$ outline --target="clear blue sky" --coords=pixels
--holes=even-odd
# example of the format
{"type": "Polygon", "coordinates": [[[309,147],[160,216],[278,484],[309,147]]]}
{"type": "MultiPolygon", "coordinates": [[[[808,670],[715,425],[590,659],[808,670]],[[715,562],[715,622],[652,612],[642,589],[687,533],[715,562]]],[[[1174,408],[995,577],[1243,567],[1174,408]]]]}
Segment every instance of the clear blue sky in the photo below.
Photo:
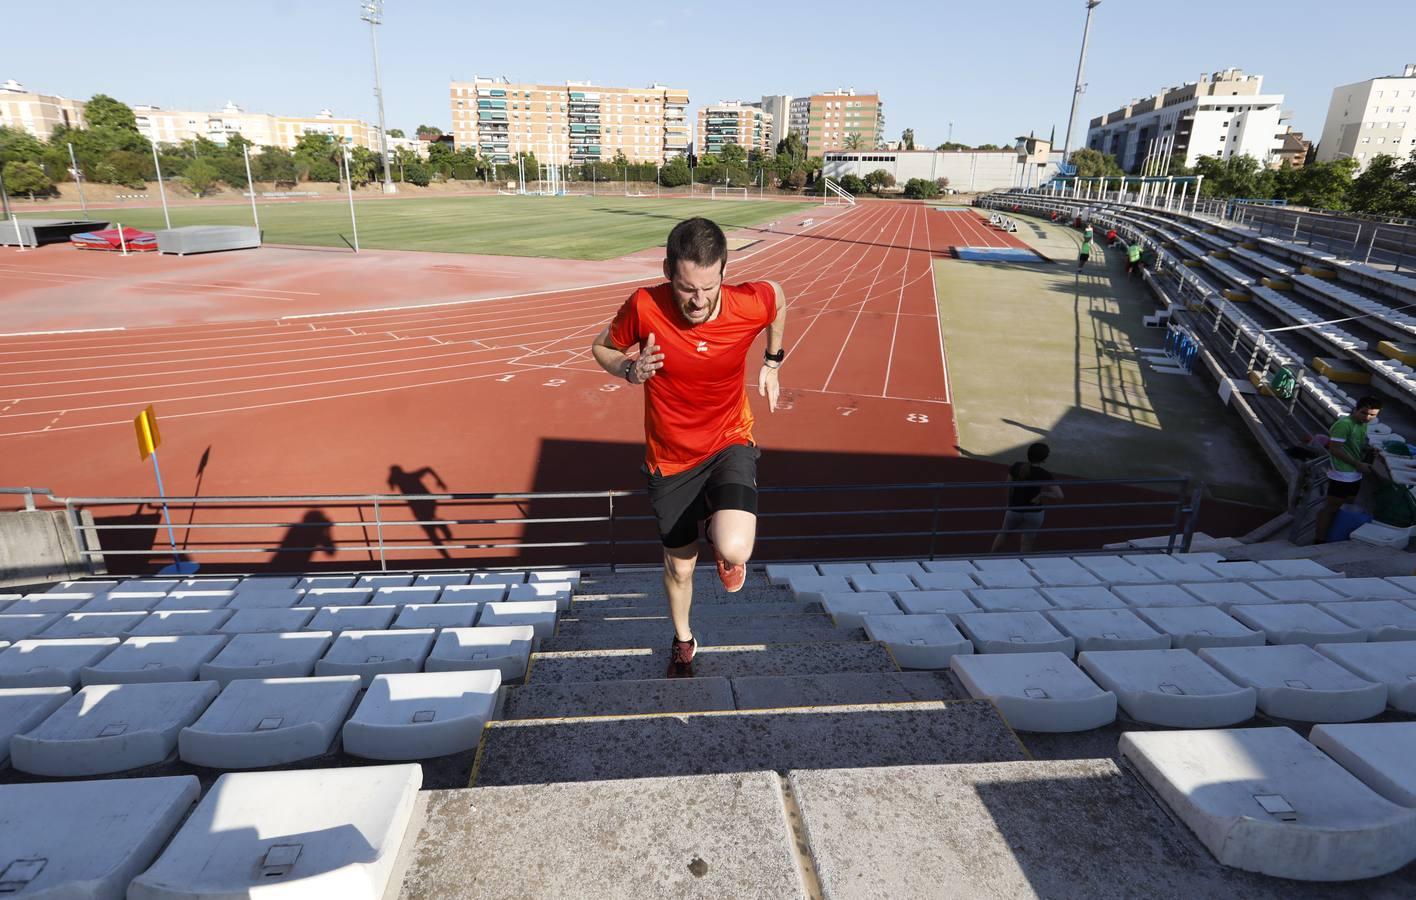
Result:
{"type": "MultiPolygon", "coordinates": [[[[380,40],[388,125],[409,131],[422,122],[449,127],[447,80],[494,74],[527,81],[592,80],[602,84],[637,86],[655,81],[687,89],[694,107],[722,99],[756,99],[764,93],[802,94],[842,86],[882,93],[890,138],[913,126],[919,143],[931,146],[945,140],[951,120],[955,141],[997,143],[1033,129],[1043,136],[1055,125],[1062,143],[1083,19],[1083,0],[1018,0],[961,4],[952,0],[908,0],[882,4],[821,0],[807,19],[793,5],[723,0],[709,4],[519,3],[484,4],[455,0],[388,0],[380,40]]],[[[33,90],[84,98],[99,92],[169,108],[218,109],[229,98],[254,111],[307,116],[328,105],[338,114],[375,119],[367,26],[358,19],[359,0],[245,0],[235,3],[153,0],[140,4],[72,0],[64,4],[9,4],[0,79],[15,78],[33,90]]],[[[1399,71],[1416,58],[1416,0],[1187,0],[1105,0],[1094,15],[1084,98],[1074,140],[1083,140],[1087,119],[1162,88],[1232,65],[1265,76],[1265,92],[1285,93],[1295,128],[1317,138],[1333,86],[1399,71]]]]}

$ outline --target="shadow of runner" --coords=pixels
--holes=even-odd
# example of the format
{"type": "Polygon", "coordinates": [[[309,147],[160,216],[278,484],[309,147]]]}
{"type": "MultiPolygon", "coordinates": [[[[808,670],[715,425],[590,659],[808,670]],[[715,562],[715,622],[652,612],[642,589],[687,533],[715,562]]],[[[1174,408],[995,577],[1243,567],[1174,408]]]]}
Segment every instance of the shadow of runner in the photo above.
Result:
{"type": "MultiPolygon", "coordinates": [[[[407,500],[413,518],[420,523],[432,543],[438,545],[437,550],[443,558],[451,559],[451,554],[441,545],[452,540],[451,527],[445,523],[433,521],[437,518],[437,501],[425,498],[407,500]]],[[[427,466],[409,472],[396,465],[392,465],[389,470],[387,485],[405,495],[415,495],[431,493],[430,489],[422,482],[425,477],[431,475],[440,490],[447,491],[447,485],[431,466],[427,466]]]]}
{"type": "Polygon", "coordinates": [[[334,524],[322,510],[312,509],[306,512],[301,522],[292,525],[288,528],[267,567],[273,571],[284,572],[299,572],[307,569],[315,553],[320,552],[330,556],[335,554],[336,547],[332,532],[334,524]]]}

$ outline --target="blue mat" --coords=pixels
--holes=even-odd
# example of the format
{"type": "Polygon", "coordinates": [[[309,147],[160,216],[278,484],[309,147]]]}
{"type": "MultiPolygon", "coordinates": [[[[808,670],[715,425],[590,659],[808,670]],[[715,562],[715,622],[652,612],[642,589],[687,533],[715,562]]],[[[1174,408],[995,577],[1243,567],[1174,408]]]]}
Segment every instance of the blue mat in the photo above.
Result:
{"type": "Polygon", "coordinates": [[[953,246],[952,251],[958,259],[969,261],[1012,262],[1041,262],[1045,261],[1041,256],[1032,250],[1024,248],[968,247],[953,246]]]}

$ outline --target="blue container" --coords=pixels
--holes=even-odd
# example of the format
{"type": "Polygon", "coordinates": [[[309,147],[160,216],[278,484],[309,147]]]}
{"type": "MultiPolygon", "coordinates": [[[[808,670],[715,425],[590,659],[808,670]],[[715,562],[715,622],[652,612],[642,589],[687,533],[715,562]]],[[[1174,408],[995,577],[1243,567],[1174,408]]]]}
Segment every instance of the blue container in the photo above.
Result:
{"type": "Polygon", "coordinates": [[[1362,508],[1351,505],[1343,505],[1335,515],[1326,538],[1327,542],[1343,541],[1348,540],[1352,532],[1362,525],[1373,520],[1373,516],[1362,508]]]}

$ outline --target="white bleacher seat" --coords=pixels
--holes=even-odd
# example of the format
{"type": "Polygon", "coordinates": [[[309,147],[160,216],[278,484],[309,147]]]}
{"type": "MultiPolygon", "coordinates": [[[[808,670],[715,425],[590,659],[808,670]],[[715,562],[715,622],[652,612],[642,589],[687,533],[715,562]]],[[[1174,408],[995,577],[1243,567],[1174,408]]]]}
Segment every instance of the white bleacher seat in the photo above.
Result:
{"type": "Polygon", "coordinates": [[[481,608],[479,603],[440,603],[436,604],[412,604],[402,607],[390,627],[394,629],[463,627],[472,627],[475,623],[481,608]]]}
{"type": "Polygon", "coordinates": [[[1024,612],[968,613],[957,615],[956,621],[960,629],[972,642],[978,654],[1059,652],[1070,657],[1075,654],[1075,640],[1063,634],[1038,611],[1024,612]]]}
{"type": "Polygon", "coordinates": [[[1273,602],[1286,603],[1318,603],[1340,601],[1345,597],[1323,584],[1311,579],[1296,578],[1287,580],[1254,582],[1249,583],[1257,591],[1271,598],[1273,602]]]}
{"type": "Polygon", "coordinates": [[[867,614],[861,619],[869,639],[885,644],[898,665],[906,669],[943,669],[948,667],[950,658],[957,653],[973,653],[972,644],[959,632],[947,614],[898,615],[881,615],[867,614]]]}
{"type": "Polygon", "coordinates": [[[302,771],[222,774],[155,863],[132,881],[127,900],[191,900],[220,897],[381,898],[389,892],[399,850],[407,836],[422,775],[418,765],[390,765],[302,771]]]}
{"type": "Polygon", "coordinates": [[[1407,808],[1416,808],[1416,727],[1416,722],[1385,722],[1377,723],[1316,725],[1310,731],[1309,740],[1345,769],[1387,800],[1407,808]]]}
{"type": "Polygon", "coordinates": [[[1388,582],[1416,595],[1416,576],[1394,576],[1384,579],[1388,582]]]}
{"type": "Polygon", "coordinates": [[[439,634],[424,664],[426,672],[498,670],[504,682],[519,681],[526,676],[531,651],[536,638],[533,627],[529,625],[499,627],[445,628],[439,634]]]}
{"type": "Polygon", "coordinates": [[[62,593],[81,592],[104,593],[117,587],[122,582],[116,580],[75,580],[58,582],[47,589],[47,593],[62,593]]]}
{"type": "MultiPolygon", "coordinates": [[[[69,687],[29,687],[25,688],[0,688],[0,767],[4,766],[8,759],[11,738],[16,734],[26,732],[39,725],[73,696],[69,687]]],[[[5,864],[4,853],[0,850],[0,864],[5,864]]],[[[4,818],[4,810],[0,807],[0,819],[4,818]]]]}
{"type": "Polygon", "coordinates": [[[229,639],[224,635],[184,635],[180,636],[134,636],[127,639],[101,660],[80,670],[80,679],[83,685],[192,681],[197,679],[202,665],[217,655],[229,639]]]}
{"type": "Polygon", "coordinates": [[[509,586],[500,584],[477,584],[475,585],[453,586],[444,587],[437,602],[442,603],[458,603],[473,602],[477,603],[500,602],[504,600],[509,586]]]}
{"type": "Polygon", "coordinates": [[[100,684],[85,687],[39,725],[11,739],[11,763],[17,769],[32,774],[53,777],[74,777],[114,773],[157,764],[168,758],[176,747],[178,731],[194,722],[217,696],[221,688],[214,682],[162,682],[158,683],[100,684]]]}
{"type": "Polygon", "coordinates": [[[825,593],[844,593],[852,590],[846,577],[838,575],[817,575],[815,576],[793,576],[788,579],[788,586],[796,600],[803,602],[820,602],[825,593]]]}
{"type": "Polygon", "coordinates": [[[1098,578],[1103,584],[1135,584],[1158,583],[1161,579],[1154,573],[1129,561],[1130,557],[1100,555],[1098,556],[1079,556],[1074,559],[1080,566],[1098,578]]]}
{"type": "Polygon", "coordinates": [[[522,584],[513,584],[508,587],[506,602],[553,601],[560,612],[570,609],[572,597],[572,586],[567,582],[529,582],[522,584]]]}
{"type": "Polygon", "coordinates": [[[1076,732],[1101,727],[1115,721],[1117,703],[1115,695],[1098,687],[1065,654],[1054,652],[997,655],[955,655],[949,664],[972,698],[992,700],[1011,727],[1018,730],[1044,732],[1076,732]]]}
{"type": "Polygon", "coordinates": [[[1136,556],[1135,564],[1152,572],[1164,582],[1174,584],[1185,582],[1219,581],[1221,577],[1199,562],[1182,562],[1160,554],[1136,556]]]}
{"type": "Polygon", "coordinates": [[[236,589],[238,594],[247,593],[257,593],[273,591],[295,590],[300,579],[293,576],[262,576],[244,577],[236,589]]]}
{"type": "Polygon", "coordinates": [[[378,674],[343,730],[344,751],[365,758],[384,760],[416,760],[475,750],[486,722],[494,716],[501,680],[498,670],[378,674]]]}
{"type": "Polygon", "coordinates": [[[149,611],[168,596],[165,592],[114,591],[110,593],[97,596],[74,611],[88,613],[149,611]]]}
{"type": "Polygon", "coordinates": [[[1079,654],[1077,664],[1101,687],[1114,693],[1126,714],[1139,722],[1177,728],[1214,728],[1238,724],[1252,718],[1256,712],[1257,693],[1255,688],[1239,686],[1187,649],[1086,652],[1079,654]]]}
{"type": "Polygon", "coordinates": [[[878,561],[869,563],[871,570],[877,574],[901,574],[911,577],[927,574],[918,561],[878,561]]]}
{"type": "Polygon", "coordinates": [[[982,558],[973,560],[974,567],[981,572],[1030,572],[1031,568],[1023,559],[1012,557],[1000,557],[998,558],[982,558]]]}
{"type": "Polygon", "coordinates": [[[557,616],[556,604],[552,601],[520,601],[515,603],[507,602],[484,604],[478,620],[477,628],[486,627],[523,625],[532,625],[538,642],[553,635],[555,631],[557,616]]]}
{"type": "Polygon", "coordinates": [[[1416,595],[1397,584],[1383,578],[1372,577],[1325,579],[1320,583],[1344,597],[1362,600],[1390,599],[1405,602],[1416,602],[1416,595]]]}
{"type": "Polygon", "coordinates": [[[918,590],[959,590],[972,589],[979,586],[977,581],[969,574],[965,572],[940,572],[936,573],[927,572],[911,576],[918,590]]]}
{"type": "Polygon", "coordinates": [[[375,675],[419,672],[437,634],[435,628],[373,631],[347,631],[338,635],[324,656],[317,662],[315,671],[317,676],[358,675],[366,690],[375,675]]]}
{"type": "Polygon", "coordinates": [[[414,586],[436,585],[440,587],[452,585],[467,585],[470,580],[470,573],[429,573],[417,575],[414,580],[414,586]]]}
{"type": "Polygon", "coordinates": [[[1227,581],[1243,581],[1272,579],[1272,572],[1256,562],[1239,560],[1232,561],[1212,562],[1201,563],[1204,567],[1227,581]]]}
{"type": "Polygon", "coordinates": [[[859,628],[863,626],[862,617],[867,614],[884,615],[901,615],[902,611],[890,594],[878,592],[865,593],[845,592],[834,592],[823,595],[821,602],[824,610],[838,627],[847,628],[859,628]]]}
{"type": "Polygon", "coordinates": [[[131,881],[153,861],[189,813],[202,791],[195,775],[171,777],[0,785],[0,868],[8,894],[29,898],[124,898],[131,881]]]}
{"type": "Polygon", "coordinates": [[[374,587],[357,587],[355,588],[313,588],[306,591],[295,605],[307,607],[349,607],[372,604],[374,595],[374,587]]]}
{"type": "Polygon", "coordinates": [[[1252,584],[1244,582],[1226,582],[1195,583],[1180,585],[1184,590],[1204,603],[1217,608],[1226,610],[1235,606],[1274,603],[1276,599],[1257,591],[1252,584]]]}
{"type": "Polygon", "coordinates": [[[28,594],[18,600],[12,601],[6,609],[6,614],[44,614],[61,615],[75,612],[94,599],[94,595],[48,594],[28,594]]]}
{"type": "Polygon", "coordinates": [[[243,580],[239,575],[234,577],[202,577],[182,579],[169,591],[169,595],[173,593],[186,592],[229,591],[234,593],[243,580]]]}
{"type": "Polygon", "coordinates": [[[249,609],[237,610],[216,630],[221,633],[232,634],[283,632],[298,631],[306,626],[318,611],[316,608],[295,608],[249,609]]]}
{"type": "Polygon", "coordinates": [[[358,576],[306,576],[299,579],[294,586],[304,591],[315,589],[346,589],[355,587],[358,576]]]}
{"type": "Polygon", "coordinates": [[[1261,561],[1260,564],[1281,578],[1294,578],[1319,579],[1336,577],[1340,574],[1310,559],[1276,559],[1261,561]]]}
{"type": "Polygon", "coordinates": [[[64,615],[40,633],[39,637],[46,639],[84,638],[97,637],[124,637],[147,617],[147,612],[111,612],[89,613],[76,612],[64,615]]]}
{"type": "Polygon", "coordinates": [[[1203,564],[1221,563],[1226,561],[1226,557],[1219,553],[1211,551],[1178,551],[1169,555],[1171,559],[1182,562],[1203,564]]]}
{"type": "Polygon", "coordinates": [[[820,574],[815,565],[807,564],[793,564],[771,563],[766,565],[765,570],[769,583],[774,586],[781,587],[788,586],[790,579],[802,577],[814,577],[820,574]]]}
{"type": "Polygon", "coordinates": [[[917,585],[908,575],[901,573],[873,574],[847,576],[853,590],[858,592],[883,593],[888,593],[900,591],[912,591],[917,589],[917,585]]]}
{"type": "Polygon", "coordinates": [[[527,572],[527,583],[568,583],[573,591],[580,589],[581,575],[580,570],[562,569],[553,569],[527,572]]]}
{"type": "Polygon", "coordinates": [[[358,577],[353,587],[378,589],[384,587],[407,587],[413,584],[414,576],[410,574],[392,574],[388,575],[363,575],[358,577]]]}
{"type": "Polygon", "coordinates": [[[1179,585],[1175,584],[1147,584],[1143,585],[1112,585],[1112,591],[1132,608],[1200,606],[1202,602],[1179,585]]]}
{"type": "Polygon", "coordinates": [[[1135,613],[1160,631],[1170,636],[1172,647],[1193,650],[1208,647],[1241,646],[1261,646],[1267,641],[1264,632],[1249,628],[1218,607],[1202,606],[1198,607],[1154,607],[1138,608],[1135,613]]]}
{"type": "Polygon", "coordinates": [[[1120,750],[1157,794],[1223,865],[1283,878],[1311,881],[1345,881],[1381,875],[1404,866],[1416,857],[1416,813],[1382,798],[1288,727],[1247,729],[1164,732],[1128,732],[1121,737],[1120,750]]]}
{"type": "Polygon", "coordinates": [[[117,590],[150,591],[157,591],[165,593],[179,587],[182,579],[172,578],[135,578],[124,581],[117,590]]]}
{"type": "Polygon", "coordinates": [[[0,688],[61,686],[78,689],[80,670],[99,661],[121,643],[117,637],[80,639],[27,639],[16,641],[0,653],[0,688]]]}
{"type": "Polygon", "coordinates": [[[1277,646],[1206,648],[1198,651],[1200,657],[1236,683],[1258,690],[1258,708],[1270,716],[1305,722],[1347,722],[1369,718],[1383,711],[1387,701],[1387,687],[1359,677],[1307,645],[1294,644],[1277,646]]]}
{"type": "Polygon", "coordinates": [[[926,572],[935,574],[948,573],[962,573],[971,575],[979,570],[970,560],[936,560],[922,561],[921,565],[926,572]]]}
{"type": "Polygon", "coordinates": [[[148,614],[146,618],[128,632],[130,636],[172,635],[193,635],[214,633],[235,613],[230,610],[222,609],[194,610],[156,611],[148,614]]]}
{"type": "MultiPolygon", "coordinates": [[[[1033,572],[1025,568],[1012,569],[1005,568],[1001,569],[982,569],[972,576],[983,589],[1024,589],[1035,588],[1043,584],[1033,572]]],[[[980,559],[979,563],[988,562],[980,559]]]]}
{"type": "Polygon", "coordinates": [[[1407,713],[1416,713],[1416,641],[1386,641],[1369,643],[1320,644],[1313,649],[1362,679],[1385,684],[1388,690],[1387,701],[1392,708],[1407,713]]]}
{"type": "Polygon", "coordinates": [[[846,578],[853,575],[869,575],[873,573],[868,563],[860,562],[830,562],[817,564],[817,568],[821,576],[836,576],[846,578]]]}
{"type": "Polygon", "coordinates": [[[1230,613],[1240,622],[1263,632],[1270,644],[1304,644],[1362,642],[1366,640],[1366,631],[1337,619],[1312,604],[1285,603],[1236,607],[1230,613]]]}
{"type": "Polygon", "coordinates": [[[1127,609],[1127,605],[1108,588],[1101,585],[1089,586],[1045,587],[1038,589],[1053,607],[1061,609],[1127,609]]]}
{"type": "Polygon", "coordinates": [[[953,590],[920,590],[909,592],[899,592],[891,595],[903,612],[910,615],[933,614],[942,614],[955,615],[967,612],[980,612],[979,608],[963,591],[953,590]]]}
{"type": "Polygon", "coordinates": [[[317,662],[324,654],[333,640],[333,632],[265,633],[241,634],[233,636],[217,655],[200,667],[199,678],[214,681],[224,686],[236,679],[293,678],[311,676],[317,662]]]}
{"type": "Polygon", "coordinates": [[[234,590],[184,590],[172,592],[153,607],[152,611],[183,610],[212,610],[225,608],[236,595],[234,590]]]}
{"type": "Polygon", "coordinates": [[[303,596],[302,592],[294,589],[273,589],[253,591],[238,591],[236,595],[224,608],[235,610],[277,609],[294,607],[303,596]]]}
{"type": "Polygon", "coordinates": [[[0,641],[13,642],[35,636],[59,618],[60,613],[2,613],[0,617],[0,641]]]}
{"type": "Polygon", "coordinates": [[[497,584],[510,585],[522,583],[528,580],[525,572],[476,572],[472,574],[470,584],[497,584]]]}
{"type": "Polygon", "coordinates": [[[1041,611],[1053,608],[1051,604],[1037,588],[1021,587],[1013,588],[974,589],[966,592],[978,607],[985,612],[1041,611]]]}
{"type": "Polygon", "coordinates": [[[384,586],[376,589],[370,603],[377,605],[392,605],[401,606],[413,603],[426,604],[436,603],[441,593],[442,588],[435,585],[422,585],[420,586],[384,586]]]}
{"type": "Polygon", "coordinates": [[[1364,629],[1368,641],[1416,641],[1416,609],[1394,600],[1382,600],[1362,601],[1352,600],[1336,603],[1320,604],[1319,609],[1349,626],[1364,629]]]}
{"type": "Polygon", "coordinates": [[[21,595],[16,594],[14,595],[0,594],[0,613],[3,613],[8,606],[15,600],[21,599],[21,595]]]}
{"type": "Polygon", "coordinates": [[[1068,557],[1042,557],[1026,561],[1031,568],[1034,575],[1041,584],[1060,587],[1098,585],[1101,579],[1068,557]]]}
{"type": "Polygon", "coordinates": [[[242,679],[229,682],[198,720],[179,733],[180,757],[190,764],[222,769],[246,769],[286,764],[322,755],[330,750],[359,691],[361,682],[357,675],[301,678],[242,679]]]}
{"type": "Polygon", "coordinates": [[[397,611],[397,607],[390,605],[373,606],[327,607],[319,608],[314,617],[304,626],[304,630],[342,632],[348,630],[379,630],[388,629],[397,611]]]}
{"type": "Polygon", "coordinates": [[[1043,613],[1059,630],[1075,639],[1077,651],[1168,649],[1171,644],[1169,636],[1156,630],[1129,609],[1102,609],[1098,610],[1053,610],[1043,613]]]}

